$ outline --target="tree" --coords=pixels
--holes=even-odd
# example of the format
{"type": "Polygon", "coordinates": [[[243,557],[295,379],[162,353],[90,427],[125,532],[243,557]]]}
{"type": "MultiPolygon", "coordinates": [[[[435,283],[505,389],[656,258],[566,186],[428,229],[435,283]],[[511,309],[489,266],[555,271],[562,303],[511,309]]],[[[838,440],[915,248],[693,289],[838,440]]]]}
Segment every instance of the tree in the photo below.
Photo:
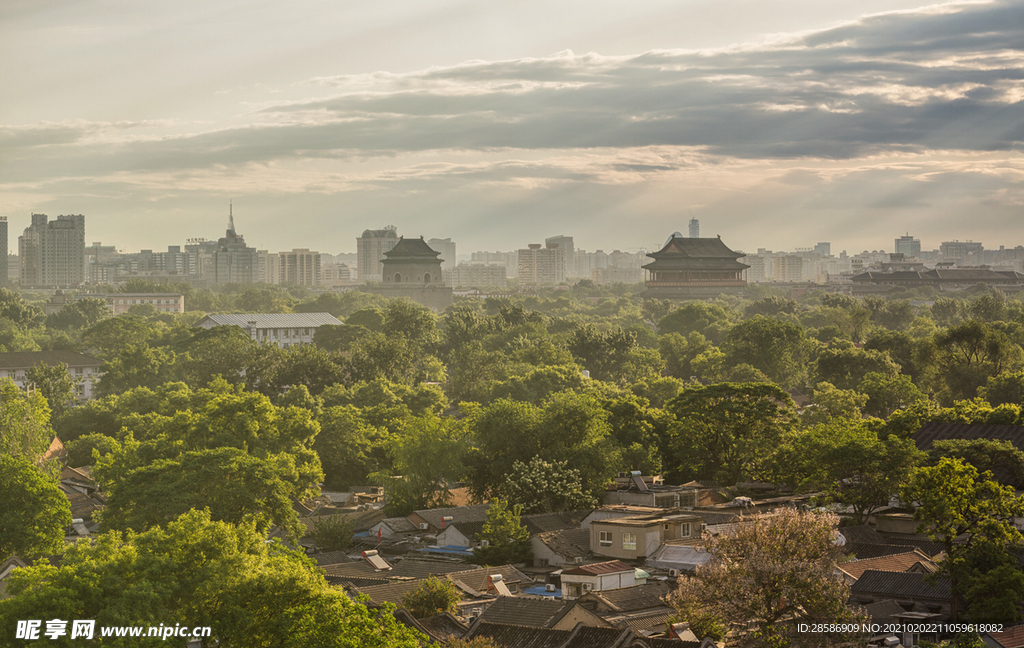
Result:
{"type": "Polygon", "coordinates": [[[814,382],[827,382],[841,389],[856,389],[871,372],[893,377],[899,374],[900,368],[885,352],[855,348],[851,343],[847,344],[832,346],[821,351],[814,365],[814,382]]]}
{"type": "Polygon", "coordinates": [[[658,321],[657,325],[659,334],[674,333],[687,336],[692,332],[698,332],[715,342],[721,341],[723,335],[730,325],[735,316],[720,305],[702,302],[689,302],[672,310],[658,321]]]}
{"type": "Polygon", "coordinates": [[[450,581],[431,576],[423,581],[417,588],[404,596],[401,602],[401,606],[409,611],[415,618],[419,619],[447,612],[456,613],[459,609],[458,603],[462,598],[459,589],[450,581]]]}
{"type": "Polygon", "coordinates": [[[314,442],[314,448],[319,456],[325,475],[325,485],[331,489],[344,490],[354,485],[366,483],[367,476],[383,467],[377,464],[372,454],[374,448],[385,444],[386,432],[369,424],[356,407],[349,405],[325,408],[318,417],[321,429],[314,442]]]}
{"type": "Polygon", "coordinates": [[[670,453],[671,468],[677,472],[680,479],[702,479],[734,484],[742,477],[756,477],[764,472],[763,462],[784,435],[796,422],[795,405],[787,393],[772,383],[722,383],[715,385],[686,388],[665,407],[676,419],[668,431],[672,439],[670,453]]]}
{"type": "MultiPolygon", "coordinates": [[[[50,426],[50,409],[43,395],[37,392],[31,394],[23,393],[11,379],[0,379],[0,454],[24,458],[34,463],[40,462],[49,447],[53,435],[50,426]]],[[[59,472],[59,467],[47,466],[43,468],[49,473],[59,472]]]]}
{"type": "Polygon", "coordinates": [[[969,554],[975,546],[985,544],[1004,552],[1009,548],[1021,544],[1022,536],[1013,524],[1014,518],[1024,516],[1024,497],[1016,496],[1012,487],[1001,485],[991,479],[991,473],[979,473],[975,467],[956,458],[942,457],[935,466],[926,466],[915,469],[901,492],[901,499],[916,504],[915,519],[919,521],[918,532],[927,533],[932,539],[943,543],[946,555],[942,569],[951,579],[951,612],[954,619],[959,619],[962,612],[965,595],[964,570],[969,554]],[[955,542],[962,535],[965,541],[955,542]]]}
{"type": "Polygon", "coordinates": [[[568,335],[566,346],[583,367],[589,370],[592,378],[617,382],[622,378],[624,367],[630,358],[630,352],[636,348],[636,334],[619,328],[604,332],[589,324],[581,324],[568,335]]]}
{"type": "Polygon", "coordinates": [[[474,560],[483,565],[500,565],[526,561],[532,555],[529,530],[521,523],[522,506],[509,507],[508,503],[499,499],[493,499],[488,507],[483,528],[478,538],[483,541],[487,541],[487,546],[481,545],[473,550],[474,560]]]}
{"type": "Polygon", "coordinates": [[[583,490],[579,471],[568,467],[567,462],[546,462],[539,457],[535,457],[527,464],[517,461],[503,484],[497,490],[497,496],[513,505],[519,505],[526,514],[548,513],[591,508],[596,504],[596,500],[583,490]]]}
{"type": "MultiPolygon", "coordinates": [[[[152,626],[158,619],[187,621],[188,625],[211,627],[210,645],[295,648],[314,646],[329,648],[417,648],[425,637],[397,623],[387,607],[372,611],[329,586],[310,560],[276,542],[269,542],[251,525],[236,526],[211,520],[205,511],[192,511],[162,527],[139,534],[103,533],[93,542],[69,546],[59,567],[41,564],[12,572],[6,598],[0,601],[0,626],[13,629],[18,619],[94,619],[97,626],[152,626]]],[[[112,646],[162,646],[168,643],[157,637],[109,641],[112,646]]],[[[55,644],[73,646],[82,642],[62,636],[55,644]]]]}
{"type": "Polygon", "coordinates": [[[0,454],[0,501],[4,502],[0,510],[0,561],[14,554],[24,559],[31,560],[45,555],[59,553],[64,547],[65,531],[72,523],[70,503],[55,481],[45,475],[26,458],[0,454]]]}
{"type": "Polygon", "coordinates": [[[315,550],[323,552],[338,551],[346,549],[353,544],[354,523],[340,515],[320,516],[313,519],[313,530],[308,534],[314,544],[315,550]]]}
{"type": "Polygon", "coordinates": [[[979,387],[986,384],[987,380],[1005,371],[1017,371],[1023,362],[1021,348],[1008,339],[1006,335],[987,324],[973,320],[950,328],[938,334],[934,343],[936,354],[933,378],[941,402],[948,404],[956,400],[973,398],[979,387]]]}
{"type": "Polygon", "coordinates": [[[804,422],[810,424],[824,423],[835,417],[855,420],[860,420],[862,410],[868,401],[868,397],[853,390],[838,389],[828,382],[820,382],[814,388],[812,398],[813,405],[805,408],[803,416],[804,422]]]}
{"type": "Polygon", "coordinates": [[[28,383],[32,384],[47,401],[50,407],[53,417],[58,418],[77,403],[76,388],[76,382],[72,377],[66,363],[59,363],[53,367],[43,364],[37,365],[26,371],[25,376],[28,383]]]}
{"type": "Polygon", "coordinates": [[[46,327],[50,329],[66,330],[85,329],[110,316],[110,307],[104,300],[93,298],[85,298],[63,306],[60,311],[49,315],[46,319],[46,327]]]}
{"type": "Polygon", "coordinates": [[[10,321],[20,328],[33,328],[42,325],[45,319],[43,311],[38,307],[27,303],[19,293],[5,288],[0,288],[0,319],[5,319],[10,321]]]}
{"type": "Polygon", "coordinates": [[[176,355],[172,350],[160,347],[154,347],[144,344],[128,344],[102,366],[103,374],[97,386],[97,392],[102,395],[116,394],[139,387],[148,387],[153,388],[176,379],[178,374],[175,367],[176,355]]]}
{"type": "Polygon", "coordinates": [[[758,300],[748,305],[744,310],[744,316],[749,318],[755,315],[762,315],[768,317],[772,317],[782,313],[789,314],[795,313],[797,309],[797,301],[772,295],[758,300]]]}
{"type": "Polygon", "coordinates": [[[826,623],[828,628],[862,622],[864,618],[848,606],[849,586],[835,575],[835,566],[843,551],[834,541],[838,519],[835,515],[779,509],[771,513],[754,515],[738,524],[734,533],[707,537],[706,544],[713,560],[697,569],[693,577],[682,580],[670,600],[683,619],[700,610],[704,627],[720,624],[730,632],[730,644],[745,646],[759,645],[773,648],[860,645],[855,635],[840,632],[808,633],[799,631],[799,624],[826,623]]]}
{"type": "Polygon", "coordinates": [[[323,325],[318,328],[313,339],[314,344],[323,349],[329,351],[339,352],[348,351],[355,343],[369,334],[370,329],[360,325],[346,324],[344,325],[323,325]]]}
{"type": "Polygon", "coordinates": [[[67,465],[74,468],[91,465],[94,463],[93,452],[97,452],[99,456],[104,456],[112,451],[119,445],[115,439],[100,433],[91,433],[82,436],[66,444],[67,450],[67,465]]]}
{"type": "Polygon", "coordinates": [[[892,376],[885,373],[871,372],[866,374],[857,389],[861,393],[867,397],[867,402],[864,408],[864,413],[882,418],[889,418],[895,411],[903,409],[928,398],[913,383],[910,377],[905,375],[892,376]]]}
{"type": "Polygon", "coordinates": [[[155,325],[151,324],[142,318],[129,315],[123,315],[102,320],[85,331],[82,336],[82,344],[89,349],[93,349],[104,359],[110,358],[129,345],[142,345],[147,343],[154,335],[156,331],[155,325]]]}
{"type": "Polygon", "coordinates": [[[921,462],[922,456],[911,440],[893,436],[881,441],[874,431],[861,421],[835,419],[789,437],[776,451],[773,458],[775,479],[801,490],[823,490],[829,499],[851,508],[859,523],[864,523],[873,512],[887,505],[905,481],[910,470],[921,462]]]}
{"type": "Polygon", "coordinates": [[[726,356],[726,363],[732,366],[748,364],[762,372],[772,381],[785,387],[795,386],[803,377],[804,339],[801,327],[793,323],[757,315],[731,328],[726,335],[721,347],[726,356]]]}
{"type": "MultiPolygon", "coordinates": [[[[143,531],[152,527],[162,525],[193,509],[208,509],[213,520],[240,524],[252,519],[264,533],[273,524],[298,537],[298,519],[290,501],[294,490],[286,480],[286,466],[252,456],[237,448],[222,447],[188,452],[175,459],[162,459],[130,471],[116,482],[107,482],[107,504],[102,514],[103,529],[143,531]]],[[[130,438],[126,442],[126,454],[136,450],[130,438]]]]}
{"type": "Polygon", "coordinates": [[[978,393],[993,406],[1006,403],[1024,405],[1024,370],[1011,373],[1005,372],[987,379],[987,384],[978,393]]]}
{"type": "Polygon", "coordinates": [[[936,299],[931,309],[933,319],[939,324],[943,326],[950,326],[960,321],[961,315],[965,309],[962,301],[957,299],[945,297],[941,297],[936,299]]]}
{"type": "Polygon", "coordinates": [[[694,359],[716,348],[704,336],[697,332],[691,332],[687,338],[677,333],[667,333],[659,337],[659,350],[665,362],[665,368],[668,375],[684,380],[688,380],[699,372],[693,366],[694,359]]]}
{"type": "Polygon", "coordinates": [[[979,473],[992,472],[1002,483],[1016,487],[1024,483],[1024,453],[1018,449],[1009,441],[1002,441],[991,439],[949,439],[936,441],[929,454],[932,463],[937,464],[942,457],[956,458],[974,466],[979,473]]]}

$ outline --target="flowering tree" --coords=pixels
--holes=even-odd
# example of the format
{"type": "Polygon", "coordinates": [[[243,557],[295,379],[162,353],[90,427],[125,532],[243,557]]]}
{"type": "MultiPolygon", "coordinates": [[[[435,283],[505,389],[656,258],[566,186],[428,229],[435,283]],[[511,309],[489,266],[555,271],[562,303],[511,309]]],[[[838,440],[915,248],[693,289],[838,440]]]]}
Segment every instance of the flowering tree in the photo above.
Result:
{"type": "Polygon", "coordinates": [[[684,579],[670,599],[682,619],[689,621],[695,633],[718,636],[728,633],[728,646],[763,646],[773,648],[853,645],[858,643],[852,633],[832,632],[818,633],[800,632],[799,624],[823,623],[827,628],[863,622],[863,617],[847,605],[849,587],[832,572],[843,551],[834,542],[838,518],[834,515],[782,509],[766,514],[759,514],[742,521],[731,535],[708,537],[705,543],[714,560],[698,569],[693,577],[684,579]]]}

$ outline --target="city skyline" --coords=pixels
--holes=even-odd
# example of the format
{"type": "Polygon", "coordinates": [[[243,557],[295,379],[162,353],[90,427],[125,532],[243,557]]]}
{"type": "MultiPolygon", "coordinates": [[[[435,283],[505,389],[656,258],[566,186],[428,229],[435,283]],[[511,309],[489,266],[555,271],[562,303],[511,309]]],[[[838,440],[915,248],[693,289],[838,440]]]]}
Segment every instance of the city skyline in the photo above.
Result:
{"type": "Polygon", "coordinates": [[[394,223],[406,236],[451,237],[462,250],[512,250],[565,232],[583,249],[653,249],[696,216],[704,237],[720,235],[734,250],[791,249],[831,240],[834,252],[885,249],[908,230],[929,250],[950,239],[1017,246],[1024,199],[1021,120],[1024,2],[869,2],[845,9],[806,1],[761,8],[750,2],[654,2],[630,9],[613,3],[525,3],[514,11],[449,2],[409,4],[395,14],[304,0],[283,19],[270,3],[247,1],[175,8],[138,6],[116,0],[86,7],[58,1],[6,3],[0,11],[0,81],[9,92],[0,112],[0,216],[7,216],[13,239],[34,213],[88,215],[88,239],[128,249],[155,249],[193,237],[216,238],[224,228],[227,200],[234,200],[240,229],[256,249],[352,251],[361,231],[394,223]]]}

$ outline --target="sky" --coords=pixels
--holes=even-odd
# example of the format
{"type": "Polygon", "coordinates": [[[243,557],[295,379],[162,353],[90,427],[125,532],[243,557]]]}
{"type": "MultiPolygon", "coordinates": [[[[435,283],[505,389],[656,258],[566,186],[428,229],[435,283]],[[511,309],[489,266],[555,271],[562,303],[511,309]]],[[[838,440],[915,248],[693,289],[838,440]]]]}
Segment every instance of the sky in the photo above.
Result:
{"type": "Polygon", "coordinates": [[[908,232],[932,250],[945,240],[980,240],[989,248],[1024,245],[1024,0],[924,4],[919,0],[634,0],[394,0],[378,3],[334,0],[204,0],[3,0],[0,11],[0,216],[8,217],[11,253],[33,213],[86,215],[86,239],[134,252],[224,236],[230,200],[238,232],[253,246],[274,251],[303,247],[331,253],[352,252],[363,229],[395,225],[401,235],[454,238],[460,255],[479,250],[513,250],[558,234],[573,236],[577,249],[654,250],[696,216],[703,236],[720,236],[733,250],[791,250],[830,240],[833,251],[892,250],[893,239],[908,232]]]}

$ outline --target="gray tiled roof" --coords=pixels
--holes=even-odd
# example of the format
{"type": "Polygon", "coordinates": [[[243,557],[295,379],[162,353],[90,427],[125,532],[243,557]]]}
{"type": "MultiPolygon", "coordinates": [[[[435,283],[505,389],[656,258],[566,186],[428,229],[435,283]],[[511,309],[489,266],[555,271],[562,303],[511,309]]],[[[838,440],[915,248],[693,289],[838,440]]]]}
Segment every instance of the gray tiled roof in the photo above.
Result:
{"type": "Polygon", "coordinates": [[[535,599],[500,596],[482,613],[481,617],[485,622],[510,624],[534,627],[547,628],[552,627],[577,603],[566,601],[547,599],[535,599]]]}
{"type": "Polygon", "coordinates": [[[593,509],[584,510],[526,515],[521,516],[521,520],[531,535],[546,532],[580,528],[582,521],[593,509]]]}
{"type": "Polygon", "coordinates": [[[245,328],[250,327],[249,323],[255,321],[257,328],[277,328],[318,327],[324,325],[342,325],[341,321],[328,313],[284,313],[280,314],[216,314],[208,315],[193,326],[198,326],[207,321],[212,322],[216,325],[233,325],[245,328]]]}
{"type": "Polygon", "coordinates": [[[435,528],[440,529],[444,526],[442,517],[449,516],[453,518],[448,524],[460,522],[478,521],[482,521],[486,520],[486,512],[489,504],[474,505],[420,510],[414,511],[414,514],[431,524],[435,528]]]}
{"type": "Polygon", "coordinates": [[[840,527],[838,530],[844,537],[848,543],[856,543],[885,544],[885,540],[874,528],[867,525],[854,525],[856,526],[840,527]]]}
{"type": "Polygon", "coordinates": [[[430,617],[417,620],[427,631],[429,635],[437,640],[442,641],[449,639],[453,637],[460,638],[468,632],[468,627],[451,614],[447,612],[430,617]]]}
{"type": "Polygon", "coordinates": [[[354,593],[366,595],[376,604],[389,603],[400,605],[404,597],[415,590],[422,585],[424,581],[420,580],[411,580],[409,581],[397,581],[379,585],[373,585],[354,588],[354,593]]]}
{"type": "Polygon", "coordinates": [[[494,643],[503,648],[560,648],[570,639],[571,631],[511,625],[481,622],[474,624],[466,638],[486,637],[492,639],[494,643]]]}
{"type": "Polygon", "coordinates": [[[871,570],[866,570],[851,587],[851,592],[856,594],[882,596],[899,599],[903,598],[949,600],[951,584],[949,578],[939,578],[933,586],[926,581],[930,574],[906,572],[895,572],[871,570]]]}
{"type": "Polygon", "coordinates": [[[539,533],[536,537],[553,552],[565,560],[569,561],[578,556],[586,556],[590,554],[589,544],[590,540],[590,534],[588,530],[575,528],[539,533]]]}
{"type": "Polygon", "coordinates": [[[885,624],[894,622],[893,616],[907,611],[893,599],[887,599],[863,606],[872,623],[885,624]]]}
{"type": "Polygon", "coordinates": [[[590,593],[596,597],[602,599],[615,610],[619,612],[625,612],[665,606],[664,597],[671,593],[674,588],[665,581],[652,581],[643,585],[605,590],[590,593]]]}
{"type": "Polygon", "coordinates": [[[388,575],[392,577],[409,577],[419,579],[423,579],[433,576],[442,576],[446,574],[465,571],[472,566],[465,563],[460,563],[436,560],[426,560],[411,558],[405,558],[395,563],[388,575]]]}
{"type": "Polygon", "coordinates": [[[505,583],[519,583],[520,589],[531,586],[534,581],[511,565],[503,565],[494,567],[482,568],[448,573],[446,577],[453,582],[460,583],[479,593],[487,592],[489,575],[501,574],[505,583]]]}
{"type": "Polygon", "coordinates": [[[934,421],[926,424],[913,434],[914,441],[918,449],[927,451],[931,449],[935,441],[957,439],[974,440],[972,439],[1009,440],[1018,450],[1024,450],[1024,426],[987,424],[970,424],[939,422],[934,421]]]}
{"type": "Polygon", "coordinates": [[[103,364],[102,360],[76,352],[61,350],[54,351],[24,352],[14,352],[0,353],[0,369],[28,369],[40,364],[55,366],[61,363],[67,364],[69,368],[80,367],[97,367],[103,364]]]}

